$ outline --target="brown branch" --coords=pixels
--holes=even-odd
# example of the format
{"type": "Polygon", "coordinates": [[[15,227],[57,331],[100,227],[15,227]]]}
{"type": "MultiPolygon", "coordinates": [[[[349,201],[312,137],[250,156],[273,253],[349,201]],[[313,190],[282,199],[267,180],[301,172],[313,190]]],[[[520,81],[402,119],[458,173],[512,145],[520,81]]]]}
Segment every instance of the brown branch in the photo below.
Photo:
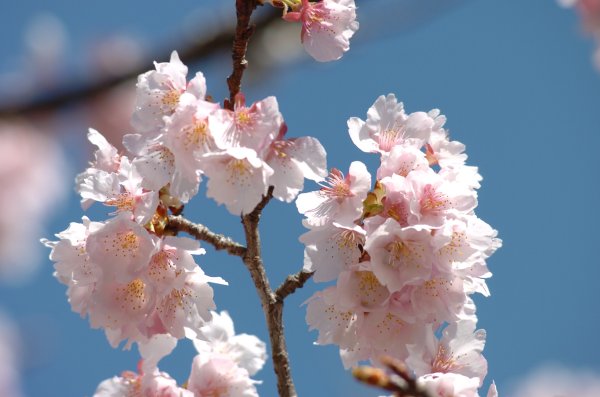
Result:
{"type": "Polygon", "coordinates": [[[282,301],[289,295],[295,292],[295,289],[302,288],[307,281],[313,276],[314,272],[307,272],[303,270],[293,275],[289,275],[283,283],[279,286],[275,292],[276,299],[282,301]]]}
{"type": "Polygon", "coordinates": [[[213,232],[205,226],[200,224],[196,224],[180,216],[168,216],[167,229],[179,232],[184,232],[189,234],[198,240],[204,241],[210,244],[217,250],[226,250],[229,254],[241,257],[245,255],[247,250],[245,247],[226,236],[219,234],[213,232]]]}
{"type": "Polygon", "coordinates": [[[389,391],[393,392],[395,397],[432,397],[429,393],[417,383],[416,379],[409,371],[405,364],[389,356],[384,356],[379,359],[390,371],[397,376],[390,376],[384,369],[365,366],[354,368],[352,372],[354,377],[358,380],[369,385],[389,391]]]}
{"type": "Polygon", "coordinates": [[[265,317],[269,334],[273,364],[277,379],[278,392],[280,397],[296,397],[297,395],[291,375],[290,366],[283,327],[283,299],[279,299],[270,286],[261,257],[261,245],[258,227],[262,211],[272,197],[273,187],[271,186],[267,193],[251,213],[242,216],[242,222],[246,236],[247,250],[243,258],[244,263],[249,271],[260,299],[265,317]]]}
{"type": "Polygon", "coordinates": [[[247,66],[246,54],[249,40],[254,31],[255,26],[250,24],[250,19],[253,12],[259,4],[259,0],[236,0],[236,9],[237,21],[232,50],[233,69],[231,75],[227,78],[227,82],[230,94],[230,99],[225,101],[224,107],[232,111],[234,107],[235,96],[240,92],[243,73],[247,66]]]}

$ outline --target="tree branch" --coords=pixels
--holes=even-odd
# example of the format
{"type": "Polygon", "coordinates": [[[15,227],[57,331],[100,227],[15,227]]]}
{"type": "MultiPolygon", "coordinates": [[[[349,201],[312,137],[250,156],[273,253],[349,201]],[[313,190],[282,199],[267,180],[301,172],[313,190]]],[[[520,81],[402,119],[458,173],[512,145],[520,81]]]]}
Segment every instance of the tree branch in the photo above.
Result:
{"type": "Polygon", "coordinates": [[[313,276],[314,272],[307,272],[303,270],[293,275],[289,275],[283,283],[279,286],[275,292],[276,299],[282,301],[289,295],[295,292],[295,289],[302,288],[307,281],[313,276]]]}
{"type": "Polygon", "coordinates": [[[277,379],[278,392],[280,397],[296,397],[297,395],[292,379],[283,326],[283,299],[279,299],[270,286],[261,257],[261,246],[258,226],[262,211],[272,197],[273,187],[271,186],[267,193],[251,213],[242,216],[242,222],[246,236],[247,250],[243,258],[244,263],[249,271],[260,299],[265,317],[269,334],[273,364],[277,379]]]}
{"type": "Polygon", "coordinates": [[[229,254],[241,257],[245,255],[247,250],[245,247],[226,236],[219,234],[213,232],[205,226],[201,224],[195,224],[181,216],[169,216],[168,219],[167,228],[179,232],[184,232],[189,234],[197,240],[205,241],[213,246],[217,250],[226,250],[229,254]]]}
{"type": "Polygon", "coordinates": [[[390,376],[384,369],[366,366],[353,368],[353,376],[358,380],[369,385],[389,391],[393,392],[395,397],[431,397],[430,393],[418,384],[415,377],[409,371],[405,364],[389,356],[384,356],[379,359],[383,364],[397,376],[390,376]]]}
{"type": "Polygon", "coordinates": [[[236,0],[236,9],[237,21],[232,51],[233,70],[231,75],[227,78],[227,82],[230,94],[230,99],[225,101],[224,107],[230,110],[234,110],[234,104],[235,96],[240,92],[243,73],[247,66],[246,54],[249,40],[254,31],[255,26],[250,24],[250,19],[253,12],[259,3],[259,0],[236,0]]]}

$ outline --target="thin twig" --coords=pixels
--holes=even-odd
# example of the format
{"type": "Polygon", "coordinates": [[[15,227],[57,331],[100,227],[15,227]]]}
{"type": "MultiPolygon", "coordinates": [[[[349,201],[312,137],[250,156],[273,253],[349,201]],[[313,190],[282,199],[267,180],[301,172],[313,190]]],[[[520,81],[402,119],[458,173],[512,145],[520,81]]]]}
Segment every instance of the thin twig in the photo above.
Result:
{"type": "Polygon", "coordinates": [[[295,292],[295,289],[302,288],[307,281],[313,276],[314,272],[307,272],[303,270],[293,275],[289,275],[286,279],[277,289],[275,293],[277,300],[283,301],[287,296],[295,292]]]}
{"type": "Polygon", "coordinates": [[[229,254],[242,257],[246,254],[246,248],[240,244],[234,241],[229,237],[219,234],[213,232],[205,226],[201,224],[196,224],[188,220],[181,216],[169,216],[168,221],[167,228],[171,230],[184,232],[189,234],[198,240],[204,241],[212,245],[217,250],[226,250],[229,254]]]}
{"type": "Polygon", "coordinates": [[[232,50],[233,69],[231,75],[227,78],[227,82],[230,94],[230,99],[225,101],[224,107],[230,110],[234,109],[235,96],[241,91],[241,82],[244,71],[247,66],[246,54],[249,40],[254,31],[255,26],[250,24],[250,19],[253,12],[256,8],[258,4],[260,4],[258,0],[236,0],[236,8],[237,22],[232,50]]]}
{"type": "Polygon", "coordinates": [[[273,364],[277,379],[278,392],[280,397],[296,397],[297,395],[292,379],[283,326],[283,299],[278,299],[276,295],[271,288],[262,262],[260,237],[258,227],[262,211],[272,197],[273,187],[271,186],[267,193],[251,213],[242,216],[242,222],[246,236],[247,248],[246,255],[242,258],[249,271],[260,299],[265,316],[271,344],[271,352],[273,364]]]}
{"type": "Polygon", "coordinates": [[[384,356],[380,358],[381,363],[397,376],[390,376],[387,372],[380,368],[376,368],[367,366],[358,367],[353,369],[353,376],[358,380],[369,385],[388,391],[393,392],[395,397],[431,397],[430,393],[418,384],[416,379],[410,372],[404,363],[388,356],[384,356]]]}

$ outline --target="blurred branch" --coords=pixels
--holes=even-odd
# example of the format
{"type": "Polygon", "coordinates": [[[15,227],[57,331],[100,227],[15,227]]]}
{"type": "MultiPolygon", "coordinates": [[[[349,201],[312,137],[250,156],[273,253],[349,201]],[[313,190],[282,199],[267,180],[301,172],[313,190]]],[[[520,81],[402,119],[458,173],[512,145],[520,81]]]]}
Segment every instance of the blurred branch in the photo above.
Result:
{"type": "MultiPolygon", "coordinates": [[[[372,25],[363,24],[352,45],[365,45],[377,39],[405,33],[470,2],[470,0],[447,0],[441,4],[438,0],[372,0],[368,2],[363,0],[356,0],[360,7],[362,18],[378,22],[372,25]],[[397,12],[401,7],[403,12],[397,12]]],[[[115,76],[109,76],[93,82],[76,83],[23,102],[0,104],[0,118],[23,115],[38,112],[52,112],[68,105],[75,104],[100,95],[128,80],[133,79],[147,71],[154,60],[167,59],[171,49],[157,51],[140,63],[139,67],[126,70],[115,76]]],[[[200,38],[197,42],[178,51],[183,63],[190,63],[230,48],[234,35],[234,25],[223,24],[212,36],[200,38]]],[[[262,30],[273,25],[280,19],[281,11],[271,7],[265,7],[255,17],[254,24],[256,29],[262,30]]]]}
{"type": "Polygon", "coordinates": [[[387,367],[392,373],[392,375],[388,374],[384,369],[367,366],[358,367],[353,369],[353,376],[360,381],[374,387],[393,392],[393,396],[398,397],[431,397],[430,394],[419,385],[408,369],[405,364],[389,356],[384,356],[380,358],[381,363],[387,367]]]}
{"type": "MultiPolygon", "coordinates": [[[[0,107],[0,118],[23,115],[29,113],[54,111],[67,105],[78,103],[104,93],[127,80],[134,79],[140,74],[146,72],[155,59],[168,59],[168,51],[158,51],[146,60],[140,63],[141,66],[125,71],[121,75],[107,77],[97,81],[72,87],[66,87],[51,94],[22,103],[10,103],[0,107]]],[[[186,64],[229,48],[234,38],[233,26],[226,25],[221,27],[222,30],[216,32],[210,37],[203,37],[197,42],[179,52],[180,59],[186,64]]],[[[270,7],[255,18],[255,24],[257,28],[264,28],[280,18],[281,11],[270,7]]]]}

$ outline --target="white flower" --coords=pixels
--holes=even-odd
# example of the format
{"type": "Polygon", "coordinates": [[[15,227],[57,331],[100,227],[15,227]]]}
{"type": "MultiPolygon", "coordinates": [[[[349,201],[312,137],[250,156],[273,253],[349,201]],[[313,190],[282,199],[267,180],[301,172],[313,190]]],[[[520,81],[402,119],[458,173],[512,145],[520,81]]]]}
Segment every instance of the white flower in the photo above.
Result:
{"type": "Polygon", "coordinates": [[[349,40],[358,29],[359,24],[356,20],[356,8],[354,0],[325,0],[318,2],[311,2],[307,0],[302,0],[300,11],[289,12],[283,17],[287,21],[302,21],[301,39],[305,49],[316,61],[325,62],[339,59],[349,48],[349,40]]]}
{"type": "Polygon", "coordinates": [[[253,335],[245,334],[235,334],[233,321],[225,310],[220,313],[212,312],[212,320],[205,325],[199,330],[198,337],[193,343],[200,355],[212,353],[226,356],[248,371],[249,375],[253,375],[263,367],[266,360],[266,344],[253,335]]]}

